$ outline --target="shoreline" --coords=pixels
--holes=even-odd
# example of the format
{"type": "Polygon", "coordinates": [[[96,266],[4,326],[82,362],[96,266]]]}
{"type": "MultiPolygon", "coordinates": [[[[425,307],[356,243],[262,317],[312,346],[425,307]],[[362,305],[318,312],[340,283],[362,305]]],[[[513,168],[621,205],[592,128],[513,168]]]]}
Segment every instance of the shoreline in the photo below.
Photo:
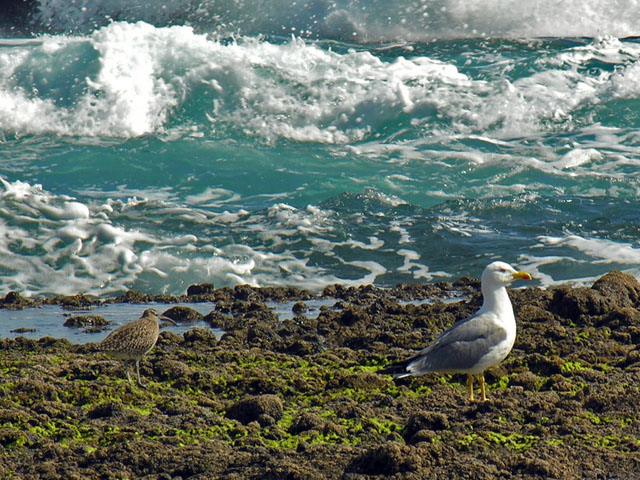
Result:
{"type": "MultiPolygon", "coordinates": [[[[194,328],[181,335],[163,331],[156,346],[141,362],[141,374],[149,384],[146,389],[128,385],[121,363],[98,354],[93,343],[80,345],[50,338],[1,340],[0,367],[3,371],[0,432],[2,478],[146,478],[295,478],[438,478],[455,476],[521,478],[628,478],[640,469],[640,420],[637,415],[640,376],[640,283],[629,275],[612,271],[588,287],[523,288],[509,291],[519,327],[514,349],[502,364],[486,372],[489,402],[468,404],[463,375],[428,375],[396,381],[375,371],[425,346],[446,327],[474,312],[481,302],[477,280],[466,278],[452,284],[398,286],[393,289],[331,286],[323,289],[322,297],[336,299],[337,307],[320,308],[317,317],[306,316],[306,302],[318,296],[306,290],[246,287],[194,290],[186,299],[216,302],[206,324],[225,331],[219,340],[209,328],[194,328]],[[293,318],[281,322],[265,302],[286,300],[296,307],[293,318]],[[468,300],[445,302],[435,299],[456,290],[468,293],[468,300]]],[[[63,306],[90,306],[104,300],[76,296],[45,300],[63,306]]],[[[120,300],[141,305],[158,298],[131,292],[120,300]]],[[[0,304],[27,307],[22,297],[13,295],[0,304]]]]}
{"type": "Polygon", "coordinates": [[[452,283],[443,281],[431,284],[400,284],[391,288],[373,286],[369,284],[355,287],[338,284],[330,285],[316,292],[306,289],[299,289],[295,287],[256,287],[245,285],[216,288],[210,283],[190,285],[183,295],[148,294],[134,290],[130,290],[118,296],[99,297],[94,295],[77,294],[73,295],[45,295],[25,297],[14,291],[8,292],[4,298],[0,298],[0,309],[14,309],[33,308],[45,305],[56,305],[69,308],[88,308],[108,304],[127,303],[136,304],[159,303],[167,304],[182,303],[245,301],[278,302],[332,299],[339,300],[354,300],[361,297],[365,299],[374,295],[385,298],[394,298],[401,301],[431,300],[435,301],[457,294],[471,294],[479,292],[480,281],[469,277],[463,277],[452,283]]]}

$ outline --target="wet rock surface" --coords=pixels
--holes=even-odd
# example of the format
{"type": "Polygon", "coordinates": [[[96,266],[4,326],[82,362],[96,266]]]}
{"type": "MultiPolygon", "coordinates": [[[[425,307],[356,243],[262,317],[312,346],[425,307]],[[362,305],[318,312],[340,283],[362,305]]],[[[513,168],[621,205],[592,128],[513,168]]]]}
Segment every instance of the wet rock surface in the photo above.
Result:
{"type": "Polygon", "coordinates": [[[163,315],[171,319],[177,323],[190,324],[196,323],[204,317],[199,313],[191,308],[180,306],[174,306],[164,312],[163,311],[163,315]]]}
{"type": "Polygon", "coordinates": [[[89,327],[102,327],[108,325],[109,323],[104,317],[97,315],[78,315],[76,316],[71,316],[66,319],[63,325],[70,328],[89,327]]]}
{"type": "MultiPolygon", "coordinates": [[[[478,280],[463,279],[453,284],[401,286],[385,290],[370,286],[356,288],[337,285],[325,288],[319,296],[289,288],[258,289],[249,287],[192,289],[189,297],[161,297],[132,292],[115,299],[96,299],[80,296],[50,299],[5,298],[5,308],[26,308],[46,303],[87,305],[115,301],[180,303],[199,297],[215,303],[205,322],[226,332],[218,339],[209,328],[195,328],[180,336],[163,330],[155,348],[141,361],[141,374],[149,383],[145,389],[127,383],[121,364],[100,354],[93,344],[75,345],[65,340],[0,339],[1,396],[0,403],[0,478],[85,479],[135,478],[156,479],[254,478],[291,479],[341,478],[345,479],[504,478],[633,478],[640,469],[640,284],[628,275],[613,271],[587,288],[518,289],[510,291],[518,323],[518,336],[513,351],[501,365],[486,372],[489,402],[468,404],[464,375],[433,375],[395,380],[375,372],[423,347],[448,326],[474,312],[481,303],[478,280]],[[266,303],[273,301],[299,302],[292,319],[280,321],[266,303]],[[335,305],[310,315],[306,303],[317,298],[335,299],[335,305]],[[466,300],[442,302],[463,294],[466,300]]],[[[188,319],[189,310],[178,311],[188,319]]]]}

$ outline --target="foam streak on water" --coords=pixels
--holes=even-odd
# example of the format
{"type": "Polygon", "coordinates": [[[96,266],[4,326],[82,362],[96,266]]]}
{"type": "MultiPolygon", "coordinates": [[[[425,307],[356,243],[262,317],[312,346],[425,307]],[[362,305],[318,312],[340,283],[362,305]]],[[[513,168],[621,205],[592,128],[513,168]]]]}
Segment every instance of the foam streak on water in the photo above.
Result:
{"type": "MultiPolygon", "coordinates": [[[[423,282],[478,274],[489,259],[500,258],[535,272],[543,285],[569,279],[585,281],[616,267],[634,273],[639,234],[637,204],[638,193],[640,43],[607,36],[581,40],[466,39],[389,45],[302,40],[303,35],[281,38],[248,36],[222,37],[199,26],[155,26],[146,22],[120,21],[72,35],[50,34],[35,40],[0,42],[0,280],[3,290],[15,289],[25,293],[114,293],[133,288],[153,293],[182,293],[192,283],[286,285],[318,289],[330,283],[392,285],[398,282],[423,282]]],[[[462,4],[445,2],[451,16],[462,4]]]]}

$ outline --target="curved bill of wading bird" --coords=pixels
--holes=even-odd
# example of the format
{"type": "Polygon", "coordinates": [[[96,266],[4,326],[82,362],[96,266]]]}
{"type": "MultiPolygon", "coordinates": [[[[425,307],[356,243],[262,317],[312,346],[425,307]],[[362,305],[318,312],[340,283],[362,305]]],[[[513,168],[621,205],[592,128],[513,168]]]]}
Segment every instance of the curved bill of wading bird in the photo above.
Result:
{"type": "Polygon", "coordinates": [[[119,327],[98,344],[98,349],[108,354],[111,357],[123,361],[128,380],[132,383],[128,365],[134,362],[136,370],[138,385],[144,386],[141,380],[139,368],[140,361],[156,344],[159,334],[159,320],[167,321],[175,325],[177,324],[170,318],[160,315],[153,309],[146,309],[139,319],[119,327]]]}
{"type": "Polygon", "coordinates": [[[531,280],[531,275],[525,272],[517,271],[507,263],[496,261],[491,263],[484,269],[481,279],[481,288],[483,296],[483,304],[476,314],[456,323],[438,337],[428,346],[409,359],[393,364],[378,373],[389,374],[398,378],[413,375],[419,375],[427,373],[466,373],[469,400],[474,402],[474,374],[480,383],[482,401],[486,401],[484,371],[489,368],[498,364],[506,358],[514,345],[516,334],[516,324],[511,302],[505,287],[515,280],[531,280]]]}

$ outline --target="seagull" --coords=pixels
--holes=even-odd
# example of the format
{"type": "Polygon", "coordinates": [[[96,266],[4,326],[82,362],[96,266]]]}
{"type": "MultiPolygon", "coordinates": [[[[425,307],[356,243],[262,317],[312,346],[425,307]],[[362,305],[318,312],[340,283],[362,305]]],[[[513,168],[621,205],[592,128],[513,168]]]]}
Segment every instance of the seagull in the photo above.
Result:
{"type": "Polygon", "coordinates": [[[409,359],[393,364],[378,373],[389,374],[397,378],[434,372],[445,373],[466,373],[468,393],[470,402],[474,402],[474,374],[480,383],[482,401],[486,401],[484,371],[502,362],[510,352],[514,344],[516,335],[516,324],[512,306],[505,287],[516,280],[532,280],[531,276],[528,272],[517,271],[507,263],[500,261],[494,261],[485,267],[481,277],[481,288],[483,296],[483,304],[476,314],[455,324],[445,331],[428,346],[409,359]]]}
{"type": "Polygon", "coordinates": [[[164,320],[176,325],[174,321],[166,316],[160,315],[153,309],[146,309],[139,319],[121,326],[112,332],[103,340],[98,345],[98,349],[106,353],[113,358],[123,361],[129,383],[132,383],[129,371],[129,363],[134,363],[136,369],[138,385],[145,386],[141,380],[139,368],[140,361],[156,344],[159,334],[159,329],[158,320],[164,320]]]}

